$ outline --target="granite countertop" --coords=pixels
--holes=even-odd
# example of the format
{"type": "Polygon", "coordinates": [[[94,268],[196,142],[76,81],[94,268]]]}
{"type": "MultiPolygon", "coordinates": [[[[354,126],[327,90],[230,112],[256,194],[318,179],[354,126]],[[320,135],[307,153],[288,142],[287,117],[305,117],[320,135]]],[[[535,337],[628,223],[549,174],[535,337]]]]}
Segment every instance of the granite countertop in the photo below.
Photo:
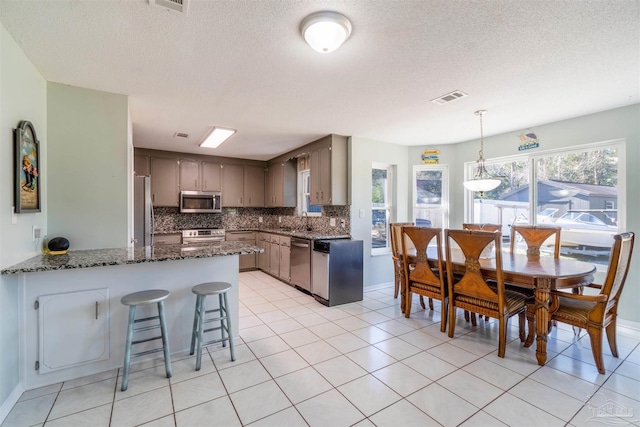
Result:
{"type": "Polygon", "coordinates": [[[348,239],[352,237],[348,234],[329,234],[318,232],[302,230],[292,229],[247,229],[243,230],[226,230],[226,232],[238,232],[249,231],[283,235],[300,238],[312,240],[343,239],[348,239]]]}
{"type": "Polygon", "coordinates": [[[199,258],[258,253],[262,253],[263,249],[250,244],[236,241],[228,242],[215,242],[208,244],[201,244],[189,246],[183,245],[165,245],[149,247],[84,250],[71,251],[62,255],[39,255],[18,264],[2,270],[0,274],[10,274],[94,267],[142,263],[157,262],[173,260],[199,258]]]}

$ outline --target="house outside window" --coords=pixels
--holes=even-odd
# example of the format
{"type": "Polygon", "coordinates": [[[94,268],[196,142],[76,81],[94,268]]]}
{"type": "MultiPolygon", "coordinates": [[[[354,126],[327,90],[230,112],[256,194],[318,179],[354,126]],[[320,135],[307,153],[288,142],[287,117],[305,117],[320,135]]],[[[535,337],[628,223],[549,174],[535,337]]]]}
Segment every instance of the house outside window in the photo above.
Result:
{"type": "Polygon", "coordinates": [[[390,242],[388,232],[390,219],[392,218],[393,199],[392,190],[392,166],[378,163],[374,163],[372,167],[372,185],[371,189],[372,205],[371,244],[372,254],[381,254],[390,252],[390,242]]]}
{"type": "Polygon", "coordinates": [[[318,205],[310,205],[310,170],[306,169],[298,172],[298,190],[299,188],[298,197],[298,213],[300,216],[303,212],[307,212],[308,216],[321,216],[322,206],[318,205]]]}
{"type": "Polygon", "coordinates": [[[448,167],[445,165],[419,165],[413,167],[413,212],[412,217],[417,226],[444,228],[448,227],[448,167]]]}

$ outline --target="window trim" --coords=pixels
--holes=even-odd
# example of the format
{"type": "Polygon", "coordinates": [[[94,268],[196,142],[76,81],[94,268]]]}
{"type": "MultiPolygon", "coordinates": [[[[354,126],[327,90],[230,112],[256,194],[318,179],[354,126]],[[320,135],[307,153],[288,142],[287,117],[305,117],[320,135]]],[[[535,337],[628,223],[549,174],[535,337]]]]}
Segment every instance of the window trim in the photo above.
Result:
{"type": "MultiPolygon", "coordinates": [[[[394,197],[395,193],[394,178],[394,165],[380,162],[372,162],[371,171],[375,169],[383,169],[387,171],[387,196],[385,199],[385,207],[376,207],[374,208],[372,200],[370,198],[370,212],[371,214],[370,227],[372,226],[373,216],[373,210],[382,210],[387,212],[386,219],[388,230],[388,224],[392,222],[395,215],[395,206],[394,197]]],[[[372,241],[370,244],[370,250],[372,256],[391,254],[390,235],[389,233],[386,238],[386,247],[376,248],[372,247],[372,241]]],[[[373,187],[373,183],[372,180],[369,193],[371,198],[373,187]]]]}

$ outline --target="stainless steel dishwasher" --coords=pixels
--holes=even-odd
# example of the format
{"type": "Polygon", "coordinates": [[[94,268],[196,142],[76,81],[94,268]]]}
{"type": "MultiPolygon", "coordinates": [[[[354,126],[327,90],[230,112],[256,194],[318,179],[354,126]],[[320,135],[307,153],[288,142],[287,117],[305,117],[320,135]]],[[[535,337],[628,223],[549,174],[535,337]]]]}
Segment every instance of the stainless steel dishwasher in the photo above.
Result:
{"type": "Polygon", "coordinates": [[[290,258],[290,267],[291,283],[298,288],[310,294],[312,293],[311,284],[311,240],[292,237],[290,247],[291,251],[290,258]]]}

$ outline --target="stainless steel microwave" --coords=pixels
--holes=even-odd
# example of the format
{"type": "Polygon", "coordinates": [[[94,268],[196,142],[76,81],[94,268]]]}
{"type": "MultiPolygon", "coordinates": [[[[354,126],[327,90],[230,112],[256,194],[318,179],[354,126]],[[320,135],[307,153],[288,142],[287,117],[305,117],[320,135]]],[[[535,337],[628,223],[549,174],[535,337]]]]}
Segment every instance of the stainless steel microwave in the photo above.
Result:
{"type": "Polygon", "coordinates": [[[180,191],[180,213],[221,213],[221,192],[184,191],[180,191]]]}

